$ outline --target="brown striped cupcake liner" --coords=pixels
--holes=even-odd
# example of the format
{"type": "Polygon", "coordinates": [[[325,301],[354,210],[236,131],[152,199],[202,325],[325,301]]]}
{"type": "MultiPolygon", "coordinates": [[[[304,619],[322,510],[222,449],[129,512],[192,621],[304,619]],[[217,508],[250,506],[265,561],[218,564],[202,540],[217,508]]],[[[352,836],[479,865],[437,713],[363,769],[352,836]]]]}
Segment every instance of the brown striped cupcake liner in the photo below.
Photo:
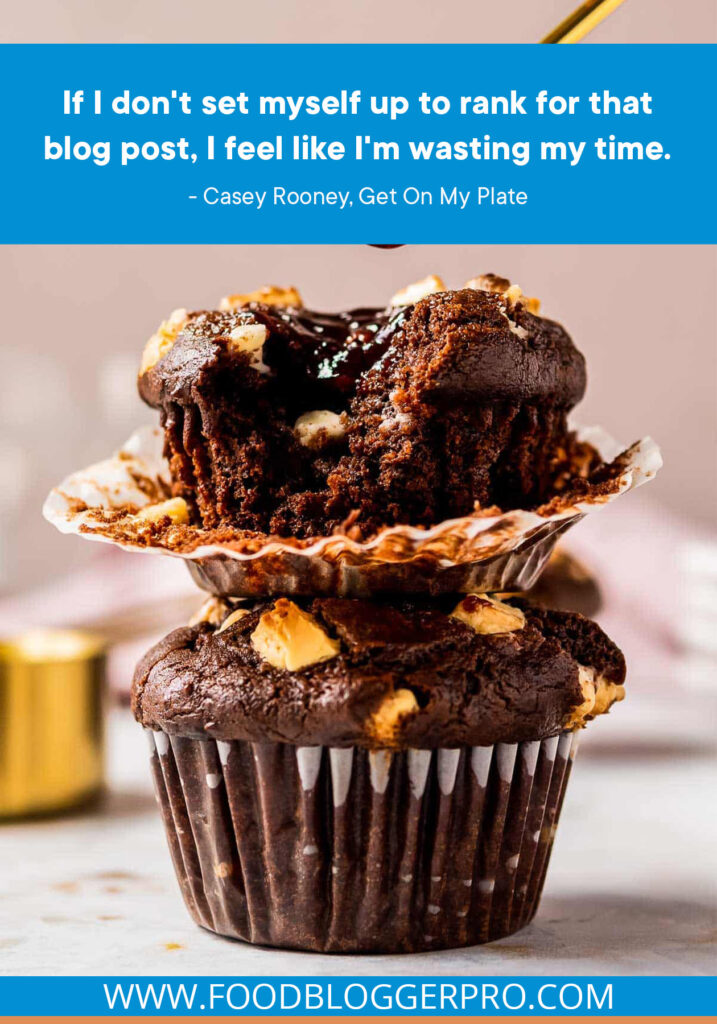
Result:
{"type": "Polygon", "coordinates": [[[452,749],[390,751],[359,748],[298,747],[283,743],[212,740],[148,731],[152,771],[176,874],[187,908],[196,923],[218,934],[266,946],[334,953],[419,952],[484,943],[507,936],[528,924],[537,910],[579,733],[573,731],[539,741],[452,749]]]}

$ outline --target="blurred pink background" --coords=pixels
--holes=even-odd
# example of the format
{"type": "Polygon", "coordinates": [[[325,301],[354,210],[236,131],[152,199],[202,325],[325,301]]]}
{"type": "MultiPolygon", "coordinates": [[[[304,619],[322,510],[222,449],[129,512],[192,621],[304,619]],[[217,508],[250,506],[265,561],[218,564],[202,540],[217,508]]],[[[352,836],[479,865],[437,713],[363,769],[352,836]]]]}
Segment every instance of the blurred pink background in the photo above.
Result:
{"type": "MultiPolygon", "coordinates": [[[[201,3],[178,3],[174,0],[127,0],[120,4],[99,3],[95,0],[35,0],[33,4],[16,5],[2,27],[5,42],[101,42],[124,43],[301,42],[315,43],[338,42],[457,42],[522,43],[537,42],[578,5],[578,0],[449,0],[439,4],[429,0],[370,0],[349,4],[326,0],[300,4],[285,0],[264,0],[260,4],[234,3],[229,0],[205,0],[201,3]]],[[[717,8],[712,0],[629,0],[589,37],[594,43],[673,43],[712,42],[717,36],[717,8]]]]}

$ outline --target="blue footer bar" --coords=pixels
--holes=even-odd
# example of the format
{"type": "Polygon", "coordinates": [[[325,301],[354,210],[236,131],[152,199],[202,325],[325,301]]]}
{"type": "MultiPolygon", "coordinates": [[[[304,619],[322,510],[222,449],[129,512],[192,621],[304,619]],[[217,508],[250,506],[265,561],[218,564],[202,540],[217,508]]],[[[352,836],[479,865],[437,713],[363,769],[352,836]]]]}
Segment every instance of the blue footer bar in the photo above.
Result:
{"type": "Polygon", "coordinates": [[[330,1016],[485,1016],[615,1016],[658,1017],[711,1015],[717,1006],[717,979],[702,977],[404,977],[400,978],[362,977],[106,977],[28,977],[0,978],[0,1015],[87,1016],[330,1016]]]}

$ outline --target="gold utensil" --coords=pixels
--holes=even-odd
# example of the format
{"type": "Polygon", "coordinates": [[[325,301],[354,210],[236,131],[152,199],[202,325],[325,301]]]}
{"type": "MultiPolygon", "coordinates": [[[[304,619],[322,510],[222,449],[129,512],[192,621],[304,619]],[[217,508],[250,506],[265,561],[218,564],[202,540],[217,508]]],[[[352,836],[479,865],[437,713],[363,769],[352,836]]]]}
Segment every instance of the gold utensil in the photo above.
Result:
{"type": "Polygon", "coordinates": [[[540,42],[545,44],[566,43],[576,43],[582,39],[622,4],[625,0],[589,0],[582,4],[559,24],[556,28],[543,38],[540,42]]]}

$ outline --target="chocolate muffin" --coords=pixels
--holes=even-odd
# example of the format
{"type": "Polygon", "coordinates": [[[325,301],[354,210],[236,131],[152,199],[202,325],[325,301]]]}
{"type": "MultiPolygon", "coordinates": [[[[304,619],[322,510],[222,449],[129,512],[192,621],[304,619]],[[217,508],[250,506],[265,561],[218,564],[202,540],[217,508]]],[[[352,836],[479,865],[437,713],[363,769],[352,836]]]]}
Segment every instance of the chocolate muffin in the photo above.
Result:
{"type": "Polygon", "coordinates": [[[212,598],[195,624],[175,631],[148,652],[135,670],[132,709],[150,737],[153,773],[176,871],[189,912],[200,925],[224,935],[272,946],[338,952],[416,951],[473,944],[503,937],[528,923],[536,911],[579,728],[623,697],[625,670],[623,655],[595,624],[577,614],[540,610],[523,601],[503,602],[484,594],[444,603],[422,599],[381,602],[333,598],[238,605],[212,598]]]}
{"type": "Polygon", "coordinates": [[[566,415],[585,393],[584,360],[561,325],[537,315],[537,304],[505,280],[488,275],[457,291],[446,291],[435,277],[396,295],[387,309],[357,309],[333,315],[304,310],[295,291],[268,290],[225,300],[220,311],[175,312],[146,345],[139,378],[139,392],[146,403],[160,411],[174,494],[187,500],[194,521],[206,527],[226,526],[273,535],[307,538],[349,528],[356,539],[367,539],[385,526],[404,523],[423,527],[492,506],[504,510],[536,507],[600,462],[594,450],[577,442],[567,427],[566,415]]]}

